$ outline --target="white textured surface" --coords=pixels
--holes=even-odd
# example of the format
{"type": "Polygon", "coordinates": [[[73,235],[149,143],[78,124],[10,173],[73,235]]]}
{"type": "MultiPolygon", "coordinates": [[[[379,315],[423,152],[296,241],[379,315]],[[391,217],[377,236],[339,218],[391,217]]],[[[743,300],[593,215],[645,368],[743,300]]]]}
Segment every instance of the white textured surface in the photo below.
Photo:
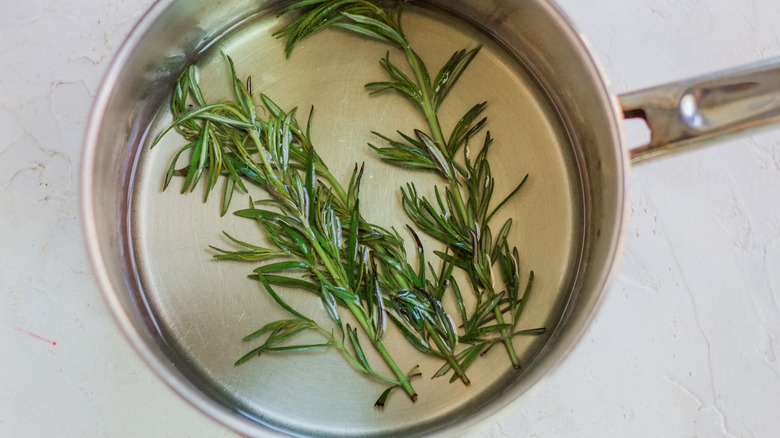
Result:
{"type": "MultiPolygon", "coordinates": [[[[684,437],[768,437],[780,431],[780,260],[780,128],[683,155],[638,166],[632,171],[633,215],[624,263],[592,327],[567,361],[534,390],[496,418],[466,434],[471,438],[536,436],[541,437],[667,436],[684,437]]],[[[88,111],[103,72],[125,35],[151,2],[147,0],[0,1],[0,358],[0,437],[185,437],[235,436],[176,397],[136,356],[117,331],[93,282],[82,242],[76,189],[82,136],[88,111]]],[[[560,0],[560,4],[591,43],[618,93],[780,55],[780,4],[775,0],[560,0]]]]}

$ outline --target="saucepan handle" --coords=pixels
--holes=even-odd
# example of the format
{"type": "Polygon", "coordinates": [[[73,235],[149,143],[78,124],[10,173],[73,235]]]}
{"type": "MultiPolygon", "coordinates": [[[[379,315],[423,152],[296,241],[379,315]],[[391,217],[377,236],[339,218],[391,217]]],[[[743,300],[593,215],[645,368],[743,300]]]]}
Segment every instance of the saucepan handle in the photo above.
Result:
{"type": "Polygon", "coordinates": [[[631,150],[631,159],[634,163],[694,147],[717,137],[722,137],[748,129],[780,122],[780,57],[770,60],[706,76],[623,94],[617,97],[626,118],[643,118],[651,131],[650,143],[631,150]]]}

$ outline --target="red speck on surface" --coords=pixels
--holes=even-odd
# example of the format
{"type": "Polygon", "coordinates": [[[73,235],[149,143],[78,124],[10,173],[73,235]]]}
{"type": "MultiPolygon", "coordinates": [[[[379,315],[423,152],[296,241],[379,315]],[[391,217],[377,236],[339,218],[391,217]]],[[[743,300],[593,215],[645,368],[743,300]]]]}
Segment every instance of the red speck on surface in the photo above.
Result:
{"type": "Polygon", "coordinates": [[[56,341],[53,341],[36,334],[20,328],[16,328],[17,331],[25,333],[32,337],[43,341],[55,346],[57,345],[56,341]]]}

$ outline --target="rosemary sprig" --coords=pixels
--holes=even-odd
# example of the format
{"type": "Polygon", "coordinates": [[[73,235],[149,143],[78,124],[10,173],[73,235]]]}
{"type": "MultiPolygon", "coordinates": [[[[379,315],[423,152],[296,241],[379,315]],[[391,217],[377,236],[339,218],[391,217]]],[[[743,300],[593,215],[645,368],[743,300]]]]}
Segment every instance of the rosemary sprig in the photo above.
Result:
{"type": "MultiPolygon", "coordinates": [[[[355,315],[371,339],[380,342],[384,327],[385,302],[397,312],[413,304],[412,295],[432,286],[425,278],[425,265],[422,247],[415,234],[421,266],[417,272],[408,264],[401,237],[368,222],[360,214],[358,197],[363,168],[356,166],[346,190],[339,184],[317,154],[309,139],[310,122],[304,131],[295,120],[295,111],[285,112],[266,96],[261,94],[263,105],[270,115],[267,121],[257,119],[249,89],[238,81],[232,61],[228,57],[236,102],[223,101],[218,106],[205,104],[198,84],[197,71],[193,66],[180,78],[172,103],[172,112],[179,117],[155,141],[174,128],[191,141],[208,134],[213,148],[191,151],[206,154],[206,158],[178,171],[173,170],[183,150],[174,155],[166,180],[166,187],[174,174],[185,176],[186,188],[198,183],[192,175],[211,173],[214,167],[221,167],[227,180],[222,209],[223,215],[236,186],[246,190],[243,179],[265,189],[272,197],[235,214],[257,220],[274,243],[274,248],[263,248],[226,235],[240,250],[225,250],[213,247],[218,253],[216,258],[255,261],[286,257],[294,260],[266,264],[249,277],[262,282],[269,295],[297,318],[270,323],[248,339],[270,332],[265,343],[239,360],[237,364],[267,352],[328,347],[338,348],[355,368],[384,381],[389,381],[374,372],[366,361],[354,329],[344,330],[336,307],[346,307],[355,315]],[[344,337],[346,332],[352,353],[347,350],[344,342],[296,312],[273,291],[272,284],[308,290],[317,294],[344,337]],[[317,331],[327,338],[326,344],[276,346],[303,331],[317,331]],[[309,218],[326,218],[316,221],[321,235],[308,240],[312,230],[303,230],[309,218]],[[321,256],[318,246],[329,256],[340,260],[345,269],[340,272],[338,263],[325,256],[311,261],[312,254],[321,256]],[[311,281],[290,277],[289,271],[298,269],[311,281]],[[195,103],[191,104],[181,97],[182,90],[189,90],[195,103]],[[217,108],[228,116],[204,111],[203,108],[217,108]],[[329,276],[317,272],[319,261],[329,276]],[[252,128],[247,128],[249,117],[255,117],[252,128]],[[315,181],[317,175],[324,178],[326,185],[315,181]],[[241,118],[227,119],[235,114],[244,114],[241,118]],[[364,304],[362,309],[354,307],[356,302],[364,304]],[[347,294],[350,288],[358,294],[347,294]],[[253,160],[258,154],[261,162],[253,160]]],[[[440,286],[436,298],[428,294],[420,309],[433,323],[410,324],[404,318],[390,317],[407,339],[424,352],[445,360],[458,378],[468,385],[469,381],[455,356],[456,332],[440,303],[444,288],[440,286]]],[[[399,380],[392,387],[405,387],[400,370],[390,365],[399,380]]],[[[215,186],[211,179],[206,187],[207,192],[215,186]]],[[[440,282],[445,285],[451,269],[447,277],[442,276],[440,282]]],[[[375,345],[381,352],[383,345],[375,345]]]]}
{"type": "MultiPolygon", "coordinates": [[[[451,254],[437,253],[441,258],[455,265],[466,273],[475,295],[476,301],[474,310],[470,315],[462,313],[464,332],[460,342],[472,343],[484,341],[486,335],[499,333],[514,367],[520,367],[511,341],[518,321],[526,302],[533,280],[533,271],[530,275],[523,295],[519,295],[519,259],[516,247],[510,253],[507,239],[511,229],[512,220],[508,218],[494,239],[490,226],[491,217],[526,183],[527,175],[504,200],[491,210],[494,181],[486,155],[493,140],[488,132],[483,146],[473,164],[464,153],[466,175],[462,180],[468,197],[461,203],[459,184],[452,184],[445,189],[444,198],[436,191],[436,207],[425,196],[419,196],[413,183],[402,189],[405,211],[412,222],[420,229],[446,244],[451,254]],[[495,262],[499,262],[505,290],[501,291],[495,289],[496,280],[493,267],[495,262]],[[504,315],[509,310],[512,323],[504,321],[504,315]]],[[[456,297],[460,302],[461,296],[456,291],[456,297]]]]}
{"type": "Polygon", "coordinates": [[[392,80],[366,84],[376,93],[389,89],[398,91],[410,98],[426,118],[432,131],[433,141],[408,142],[405,156],[395,155],[404,165],[427,168],[434,165],[450,178],[454,178],[454,170],[449,165],[456,150],[448,150],[438,119],[438,108],[457,80],[479,50],[463,51],[456,52],[432,82],[425,64],[411,47],[402,29],[401,22],[403,3],[393,10],[385,9],[380,1],[360,0],[301,0],[290,5],[285,11],[303,9],[303,13],[295,20],[275,33],[278,38],[286,37],[286,52],[289,57],[296,44],[306,37],[328,28],[338,28],[386,43],[403,51],[415,74],[414,81],[390,62],[389,53],[380,63],[392,80]]]}
{"type": "MultiPolygon", "coordinates": [[[[479,52],[479,48],[456,51],[432,80],[423,61],[411,47],[402,29],[401,20],[403,1],[394,9],[385,9],[380,1],[360,0],[302,0],[288,7],[287,11],[303,9],[298,18],[275,34],[279,37],[287,37],[286,50],[288,57],[301,39],[327,28],[340,28],[386,43],[402,51],[414,75],[410,77],[391,62],[389,51],[379,64],[389,77],[387,81],[372,82],[365,85],[374,94],[386,91],[394,91],[410,99],[427,121],[429,134],[417,129],[413,137],[399,131],[400,141],[375,132],[389,146],[381,147],[370,145],[385,162],[404,167],[435,171],[448,182],[443,198],[436,187],[436,207],[426,197],[419,197],[415,185],[409,184],[402,192],[405,213],[419,229],[447,245],[447,251],[438,253],[445,263],[456,266],[466,273],[476,297],[476,304],[471,316],[465,311],[457,284],[452,280],[452,288],[459,306],[465,333],[459,340],[472,345],[459,355],[464,370],[482,350],[496,342],[489,337],[498,333],[514,368],[521,367],[512,343],[514,335],[543,333],[545,329],[515,330],[532,285],[533,275],[531,271],[523,296],[519,294],[519,265],[516,247],[510,252],[507,240],[512,220],[507,221],[493,240],[489,222],[496,212],[522,187],[525,177],[503,201],[491,209],[494,182],[487,159],[487,152],[492,141],[489,132],[473,165],[468,160],[468,141],[486,124],[486,118],[479,118],[487,103],[476,103],[458,122],[447,140],[443,134],[438,117],[438,109],[464,71],[479,52]],[[504,282],[504,291],[496,291],[493,267],[498,260],[504,282]],[[454,158],[462,147],[464,152],[464,166],[457,163],[454,158]],[[511,319],[505,322],[505,313],[511,319]]],[[[401,306],[400,310],[408,321],[423,326],[431,320],[420,313],[405,312],[401,306]]],[[[440,322],[439,328],[444,329],[446,325],[440,322]]]]}
{"type": "MultiPolygon", "coordinates": [[[[465,386],[471,383],[460,363],[456,352],[458,335],[454,323],[441,304],[441,300],[452,272],[452,267],[445,263],[438,278],[430,265],[432,281],[426,278],[426,263],[422,243],[412,228],[407,226],[415,241],[419,265],[416,272],[407,264],[406,277],[386,276],[385,283],[389,290],[398,291],[390,299],[389,305],[395,312],[387,314],[391,320],[411,344],[424,353],[444,360],[446,369],[454,372],[452,380],[459,378],[465,386]]],[[[432,376],[437,377],[442,374],[432,376]]]]}
{"type": "Polygon", "coordinates": [[[403,51],[414,74],[412,78],[391,63],[389,51],[379,63],[391,80],[366,84],[373,94],[395,90],[413,101],[428,123],[427,133],[416,129],[413,136],[399,132],[400,141],[375,132],[389,146],[372,148],[389,164],[434,171],[447,180],[443,198],[436,187],[436,205],[418,194],[413,184],[401,190],[406,214],[419,229],[446,244],[444,250],[435,252],[443,262],[439,275],[426,263],[421,243],[411,228],[416,244],[419,264],[416,271],[407,261],[400,235],[369,223],[359,213],[359,187],[363,169],[357,165],[345,190],[317,154],[310,140],[311,114],[305,129],[298,124],[295,110],[285,112],[266,96],[260,95],[268,120],[257,118],[249,79],[245,85],[237,79],[233,62],[229,58],[235,101],[207,104],[199,87],[196,68],[191,68],[180,78],[170,107],[175,120],[155,141],[174,128],[189,142],[174,155],[165,180],[166,188],[174,175],[184,176],[182,192],[193,191],[205,174],[206,198],[221,174],[226,177],[221,212],[225,215],[236,187],[246,193],[248,182],[266,191],[271,197],[236,213],[256,220],[271,241],[271,248],[261,247],[227,236],[241,250],[218,250],[217,257],[264,262],[252,275],[293,318],[267,324],[247,339],[267,335],[264,343],[240,359],[237,364],[267,352],[337,348],[355,368],[391,385],[376,403],[382,406],[391,390],[401,386],[413,400],[417,397],[409,381],[415,374],[414,369],[404,375],[382,344],[386,315],[415,347],[446,362],[433,377],[453,371],[453,378],[469,384],[465,371],[476,358],[496,343],[503,342],[514,366],[519,367],[512,343],[513,336],[544,333],[544,329],[515,330],[533,282],[532,271],[521,296],[518,252],[506,242],[512,223],[508,219],[494,239],[488,224],[499,209],[521,188],[524,181],[495,207],[491,204],[494,184],[486,154],[492,141],[489,132],[473,165],[469,160],[468,142],[487,122],[481,115],[486,103],[475,104],[458,122],[447,140],[438,121],[438,108],[480,49],[456,51],[432,81],[423,62],[410,46],[401,28],[401,8],[387,10],[378,2],[363,0],[304,0],[289,6],[289,10],[305,8],[300,18],[276,33],[287,38],[288,56],[299,39],[333,26],[388,43],[403,51]],[[272,289],[275,284],[316,293],[339,330],[340,338],[293,309],[272,289]],[[343,323],[338,310],[347,308],[395,377],[387,378],[375,372],[367,361],[355,328],[343,323]],[[475,308],[469,313],[452,272],[455,267],[465,272],[476,298],[475,308]],[[462,336],[440,303],[447,289],[452,290],[462,322],[462,336]],[[320,344],[288,344],[289,340],[306,331],[319,332],[327,341],[320,344]],[[495,290],[494,263],[498,263],[504,290],[495,290]],[[176,171],[177,160],[189,151],[189,166],[176,171]],[[463,165],[453,158],[463,149],[463,165]],[[457,352],[457,343],[469,345],[457,352]]]}
{"type": "MultiPolygon", "coordinates": [[[[236,101],[206,105],[197,82],[197,71],[193,66],[180,79],[172,104],[175,120],[154,142],[174,128],[192,144],[190,165],[185,170],[185,187],[191,188],[205,172],[211,175],[206,186],[207,192],[213,188],[218,174],[228,176],[223,212],[236,185],[245,189],[244,178],[268,193],[269,199],[253,202],[249,208],[235,212],[240,216],[255,219],[271,242],[270,248],[256,246],[228,236],[242,250],[236,251],[219,250],[217,257],[267,262],[253,272],[252,277],[260,281],[272,298],[295,318],[269,323],[246,339],[268,334],[265,343],[240,359],[237,364],[264,353],[326,347],[338,348],[355,368],[395,387],[401,387],[413,401],[418,397],[409,380],[414,372],[404,373],[382,343],[385,324],[384,297],[375,263],[370,263],[371,247],[384,242],[401,243],[399,238],[366,223],[359,214],[359,182],[361,171],[355,169],[348,191],[320,182],[316,176],[324,175],[325,179],[335,181],[295,120],[295,110],[284,112],[266,96],[261,97],[269,116],[267,120],[258,119],[249,90],[237,79],[232,61],[228,57],[236,101]],[[316,292],[341,335],[341,340],[289,306],[273,289],[272,282],[290,287],[295,286],[316,292]],[[394,374],[394,378],[383,377],[372,369],[367,360],[356,329],[342,322],[339,309],[347,309],[375,349],[394,374]],[[327,338],[324,344],[279,345],[305,331],[316,331],[327,338]],[[188,90],[194,101],[193,108],[183,108],[187,103],[181,93],[188,90]],[[341,215],[349,212],[348,224],[342,224],[341,215]]],[[[174,155],[170,169],[174,169],[181,150],[174,155]]],[[[166,180],[168,184],[175,171],[169,171],[166,180]]],[[[386,400],[387,392],[379,400],[386,400]]]]}

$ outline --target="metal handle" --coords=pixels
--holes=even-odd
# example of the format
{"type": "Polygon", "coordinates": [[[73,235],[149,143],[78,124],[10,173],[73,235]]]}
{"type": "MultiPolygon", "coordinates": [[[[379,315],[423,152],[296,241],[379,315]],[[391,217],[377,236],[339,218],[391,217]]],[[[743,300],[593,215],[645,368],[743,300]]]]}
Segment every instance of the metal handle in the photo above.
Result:
{"type": "Polygon", "coordinates": [[[723,137],[749,128],[753,128],[780,121],[780,57],[767,61],[702,77],[636,91],[618,96],[625,118],[643,118],[652,132],[650,143],[631,150],[631,159],[633,163],[687,149],[711,139],[723,137]]]}

